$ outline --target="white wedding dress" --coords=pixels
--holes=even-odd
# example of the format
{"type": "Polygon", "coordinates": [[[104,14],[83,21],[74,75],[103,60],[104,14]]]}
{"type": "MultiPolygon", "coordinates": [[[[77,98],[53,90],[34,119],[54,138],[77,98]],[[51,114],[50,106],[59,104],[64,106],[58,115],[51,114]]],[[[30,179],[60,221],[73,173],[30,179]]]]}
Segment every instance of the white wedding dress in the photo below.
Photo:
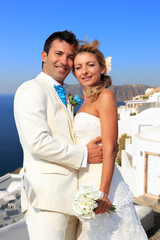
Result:
{"type": "MultiPolygon", "coordinates": [[[[115,167],[109,193],[109,199],[111,200],[112,204],[116,205],[116,213],[107,213],[96,216],[95,220],[91,220],[79,223],[78,235],[77,240],[146,240],[148,239],[144,230],[137,216],[133,203],[132,195],[127,185],[124,181],[120,172],[116,165],[115,167]]],[[[101,135],[101,127],[99,118],[96,117],[87,113],[81,112],[76,115],[74,119],[74,125],[75,133],[77,138],[78,144],[86,145],[89,141],[101,135]]],[[[81,168],[79,172],[79,186],[85,183],[92,182],[98,191],[99,188],[102,168],[102,164],[88,164],[87,168],[81,168]]]]}

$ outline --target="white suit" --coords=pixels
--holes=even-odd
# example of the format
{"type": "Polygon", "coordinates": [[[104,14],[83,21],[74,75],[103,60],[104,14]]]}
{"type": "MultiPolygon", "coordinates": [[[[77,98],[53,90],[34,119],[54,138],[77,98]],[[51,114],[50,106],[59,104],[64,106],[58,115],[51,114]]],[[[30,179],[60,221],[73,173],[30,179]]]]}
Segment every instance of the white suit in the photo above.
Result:
{"type": "Polygon", "coordinates": [[[15,95],[14,108],[15,119],[24,155],[24,188],[22,188],[22,211],[26,212],[30,204],[34,208],[48,211],[52,211],[72,215],[72,209],[73,197],[77,189],[77,170],[80,168],[83,157],[84,146],[76,146],[75,143],[72,120],[64,104],[63,104],[53,86],[53,79],[49,76],[42,72],[34,79],[26,82],[20,86],[15,95]]]}

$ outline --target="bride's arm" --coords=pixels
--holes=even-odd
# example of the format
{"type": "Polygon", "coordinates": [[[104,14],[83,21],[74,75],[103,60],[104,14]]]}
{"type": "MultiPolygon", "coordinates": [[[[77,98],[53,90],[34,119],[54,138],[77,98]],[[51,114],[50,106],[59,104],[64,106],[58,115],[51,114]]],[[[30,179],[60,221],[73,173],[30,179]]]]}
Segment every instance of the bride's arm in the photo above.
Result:
{"type": "MultiPolygon", "coordinates": [[[[101,179],[100,187],[100,191],[101,191],[107,195],[109,194],[109,191],[113,173],[115,161],[117,150],[118,125],[117,118],[117,107],[114,95],[110,90],[106,89],[101,92],[101,93],[98,98],[97,103],[97,108],[99,115],[99,116],[101,123],[102,149],[103,147],[103,165],[101,179]]],[[[110,200],[104,195],[102,199],[102,202],[99,202],[99,206],[96,210],[96,213],[101,212],[99,213],[105,212],[110,208],[111,204],[110,200]]]]}

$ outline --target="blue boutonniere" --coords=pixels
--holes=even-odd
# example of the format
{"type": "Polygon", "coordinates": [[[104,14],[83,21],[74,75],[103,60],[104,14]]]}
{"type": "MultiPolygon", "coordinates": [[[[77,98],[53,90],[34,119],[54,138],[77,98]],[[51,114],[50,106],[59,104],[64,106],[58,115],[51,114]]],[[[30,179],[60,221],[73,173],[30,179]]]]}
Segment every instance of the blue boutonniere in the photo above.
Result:
{"type": "MultiPolygon", "coordinates": [[[[71,111],[73,111],[75,106],[78,105],[82,104],[81,103],[81,101],[78,95],[73,95],[69,93],[68,100],[69,98],[69,102],[71,106],[71,111]]],[[[74,110],[74,114],[75,116],[75,112],[74,110]]]]}
{"type": "Polygon", "coordinates": [[[73,106],[80,105],[81,103],[81,101],[78,95],[74,95],[73,97],[73,95],[69,93],[69,96],[68,96],[70,104],[73,106]]]}

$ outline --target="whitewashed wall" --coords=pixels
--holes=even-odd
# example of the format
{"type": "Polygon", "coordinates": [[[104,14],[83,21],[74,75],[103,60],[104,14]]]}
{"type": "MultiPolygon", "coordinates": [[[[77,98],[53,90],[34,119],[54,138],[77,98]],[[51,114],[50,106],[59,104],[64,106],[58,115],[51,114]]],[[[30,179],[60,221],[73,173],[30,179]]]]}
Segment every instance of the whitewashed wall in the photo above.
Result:
{"type": "Polygon", "coordinates": [[[119,130],[118,132],[119,138],[122,134],[126,133],[131,136],[132,136],[137,133],[140,132],[144,131],[152,127],[157,126],[160,124],[160,108],[152,108],[148,109],[135,116],[130,116],[125,119],[121,120],[118,121],[118,126],[119,130]]]}
{"type": "Polygon", "coordinates": [[[149,194],[152,194],[158,196],[160,193],[160,157],[158,156],[153,155],[156,154],[160,154],[160,126],[155,126],[157,127],[152,128],[140,133],[138,133],[132,136],[132,143],[129,148],[129,145],[127,145],[126,150],[122,151],[122,169],[121,171],[124,178],[126,182],[129,186],[134,196],[139,196],[144,194],[145,193],[144,189],[145,183],[145,152],[150,152],[154,154],[150,156],[149,163],[149,169],[147,181],[148,191],[149,194]],[[131,154],[132,156],[132,164],[130,164],[129,158],[129,154],[131,154]],[[132,155],[131,153],[131,148],[132,149],[132,155]],[[128,155],[128,151],[129,149],[129,153],[128,155]]]}

